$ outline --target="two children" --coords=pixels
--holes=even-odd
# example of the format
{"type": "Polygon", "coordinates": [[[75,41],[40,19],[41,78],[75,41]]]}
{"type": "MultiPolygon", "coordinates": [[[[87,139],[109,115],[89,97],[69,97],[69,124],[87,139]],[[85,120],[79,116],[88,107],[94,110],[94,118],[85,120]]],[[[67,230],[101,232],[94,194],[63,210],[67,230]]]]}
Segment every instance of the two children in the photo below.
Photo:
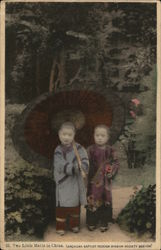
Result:
{"type": "Polygon", "coordinates": [[[87,225],[89,230],[94,230],[99,222],[100,224],[100,228],[102,232],[106,231],[108,227],[108,223],[112,218],[112,205],[111,182],[118,170],[119,165],[113,149],[109,146],[107,144],[109,137],[109,132],[108,127],[104,125],[100,125],[95,128],[94,134],[95,144],[89,147],[88,151],[88,155],[84,148],[79,144],[74,142],[75,128],[73,124],[69,122],[65,122],[61,127],[59,131],[59,137],[61,144],[56,149],[54,153],[54,177],[56,184],[56,232],[63,236],[68,221],[70,229],[75,233],[79,232],[80,220],[80,205],[86,205],[87,209],[87,225]],[[86,190],[83,179],[83,175],[88,174],[87,199],[86,198],[86,190]]]}

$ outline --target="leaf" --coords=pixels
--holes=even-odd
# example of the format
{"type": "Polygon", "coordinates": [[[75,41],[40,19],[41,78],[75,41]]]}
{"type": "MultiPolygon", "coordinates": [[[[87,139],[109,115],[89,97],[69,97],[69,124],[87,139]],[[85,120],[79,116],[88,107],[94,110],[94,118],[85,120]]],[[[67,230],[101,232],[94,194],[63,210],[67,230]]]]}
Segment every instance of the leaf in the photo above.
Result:
{"type": "Polygon", "coordinates": [[[29,230],[26,232],[30,235],[34,234],[34,229],[33,228],[29,230]]]}
{"type": "Polygon", "coordinates": [[[34,192],[33,194],[32,192],[32,197],[36,199],[34,200],[40,200],[42,197],[42,195],[38,193],[34,192]]]}
{"type": "Polygon", "coordinates": [[[140,208],[138,211],[142,214],[146,213],[145,212],[145,209],[144,208],[140,208]]]}
{"type": "Polygon", "coordinates": [[[11,219],[15,219],[18,223],[22,223],[23,222],[21,216],[21,214],[17,211],[15,212],[13,212],[9,214],[8,218],[11,219]]]}
{"type": "Polygon", "coordinates": [[[33,176],[32,172],[24,172],[24,176],[28,177],[32,177],[33,176]]]}
{"type": "Polygon", "coordinates": [[[147,222],[146,224],[146,228],[149,229],[153,226],[152,225],[151,222],[147,222]]]}
{"type": "Polygon", "coordinates": [[[18,184],[14,186],[14,189],[20,190],[21,188],[22,187],[18,184]]]}

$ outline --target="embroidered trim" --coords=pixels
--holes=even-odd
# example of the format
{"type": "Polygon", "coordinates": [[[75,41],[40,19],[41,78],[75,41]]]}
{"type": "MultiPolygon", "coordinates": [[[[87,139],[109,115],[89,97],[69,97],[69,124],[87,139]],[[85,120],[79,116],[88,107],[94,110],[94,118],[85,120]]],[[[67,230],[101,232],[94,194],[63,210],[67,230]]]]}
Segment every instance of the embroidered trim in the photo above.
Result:
{"type": "Polygon", "coordinates": [[[63,177],[63,178],[58,181],[58,185],[59,184],[63,182],[70,176],[66,175],[63,177]]]}
{"type": "Polygon", "coordinates": [[[73,215],[70,216],[74,218],[79,218],[81,216],[77,214],[73,214],[73,215]]]}
{"type": "Polygon", "coordinates": [[[57,216],[56,221],[61,222],[65,222],[66,220],[67,219],[59,218],[57,216]]]}
{"type": "Polygon", "coordinates": [[[67,165],[70,163],[67,162],[64,166],[64,173],[67,174],[66,169],[67,169],[67,165]]]}
{"type": "Polygon", "coordinates": [[[85,157],[81,159],[81,161],[86,160],[88,161],[88,159],[89,158],[85,157]]]}
{"type": "Polygon", "coordinates": [[[53,154],[56,155],[62,155],[60,151],[57,151],[53,154]]]}
{"type": "Polygon", "coordinates": [[[81,145],[77,144],[79,145],[76,145],[77,149],[78,150],[82,148],[81,145]]]}
{"type": "Polygon", "coordinates": [[[82,162],[82,164],[88,167],[89,166],[89,162],[82,162]]]}

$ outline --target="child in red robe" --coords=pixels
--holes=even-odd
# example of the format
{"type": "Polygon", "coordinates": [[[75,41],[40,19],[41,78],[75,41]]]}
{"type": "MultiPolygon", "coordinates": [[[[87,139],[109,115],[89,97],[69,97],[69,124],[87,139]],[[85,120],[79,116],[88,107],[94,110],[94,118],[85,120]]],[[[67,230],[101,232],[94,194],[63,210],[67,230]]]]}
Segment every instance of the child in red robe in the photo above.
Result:
{"type": "Polygon", "coordinates": [[[112,222],[112,180],[118,171],[119,165],[118,161],[115,154],[114,150],[111,146],[107,145],[109,138],[109,128],[105,125],[98,125],[94,131],[94,136],[95,144],[88,148],[88,153],[90,165],[88,178],[87,201],[88,202],[87,209],[87,215],[86,220],[89,231],[93,231],[100,222],[100,229],[102,233],[108,229],[108,222],[112,222]]]}

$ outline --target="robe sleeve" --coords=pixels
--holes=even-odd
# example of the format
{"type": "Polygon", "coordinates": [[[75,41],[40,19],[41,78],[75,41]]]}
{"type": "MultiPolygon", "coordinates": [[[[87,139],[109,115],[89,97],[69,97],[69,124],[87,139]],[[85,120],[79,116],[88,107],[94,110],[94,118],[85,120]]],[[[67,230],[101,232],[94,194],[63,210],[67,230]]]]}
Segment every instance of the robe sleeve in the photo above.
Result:
{"type": "Polygon", "coordinates": [[[90,147],[92,146],[88,147],[87,151],[89,162],[89,167],[88,178],[88,182],[89,184],[91,180],[94,176],[96,171],[95,170],[95,165],[93,159],[92,147],[90,147]]]}
{"type": "Polygon", "coordinates": [[[115,150],[112,148],[111,147],[111,151],[112,163],[112,178],[114,178],[118,171],[120,166],[119,165],[119,164],[116,154],[115,150]]]}
{"type": "Polygon", "coordinates": [[[54,179],[56,183],[60,183],[58,182],[67,175],[73,175],[73,164],[65,160],[62,152],[60,148],[61,147],[57,147],[54,153],[54,158],[53,162],[54,172],[53,170],[54,175],[54,179]]]}
{"type": "Polygon", "coordinates": [[[78,151],[81,161],[81,165],[85,173],[88,174],[89,168],[89,161],[87,152],[84,147],[83,147],[80,145],[77,146],[78,151]]]}

